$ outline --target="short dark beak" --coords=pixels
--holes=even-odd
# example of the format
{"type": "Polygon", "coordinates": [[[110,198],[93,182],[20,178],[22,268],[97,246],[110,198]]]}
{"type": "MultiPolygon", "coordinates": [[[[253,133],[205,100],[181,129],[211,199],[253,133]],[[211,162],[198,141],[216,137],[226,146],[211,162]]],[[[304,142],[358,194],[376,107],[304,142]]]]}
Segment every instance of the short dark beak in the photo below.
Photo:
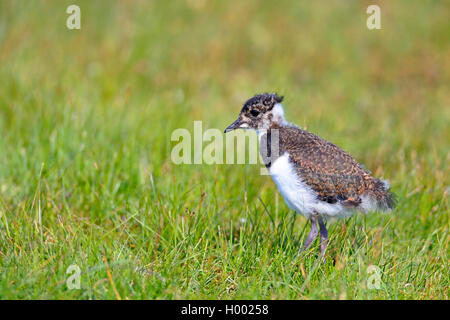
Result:
{"type": "Polygon", "coordinates": [[[239,118],[236,120],[229,126],[225,129],[224,133],[226,133],[233,130],[238,129],[240,127],[241,123],[239,119],[239,118]]]}

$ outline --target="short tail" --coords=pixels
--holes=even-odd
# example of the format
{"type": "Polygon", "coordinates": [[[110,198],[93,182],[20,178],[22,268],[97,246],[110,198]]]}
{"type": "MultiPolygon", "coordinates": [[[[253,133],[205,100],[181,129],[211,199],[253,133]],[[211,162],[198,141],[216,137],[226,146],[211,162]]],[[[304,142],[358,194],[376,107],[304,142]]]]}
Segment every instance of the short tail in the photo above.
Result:
{"type": "Polygon", "coordinates": [[[396,198],[394,194],[390,190],[390,184],[386,181],[374,178],[374,184],[372,188],[366,192],[361,195],[361,202],[358,208],[362,212],[366,213],[374,211],[389,212],[395,207],[396,203],[396,198]]]}
{"type": "Polygon", "coordinates": [[[397,201],[395,194],[391,191],[389,182],[384,180],[379,179],[375,179],[375,188],[374,195],[376,202],[377,209],[381,211],[390,211],[395,208],[397,201]]]}

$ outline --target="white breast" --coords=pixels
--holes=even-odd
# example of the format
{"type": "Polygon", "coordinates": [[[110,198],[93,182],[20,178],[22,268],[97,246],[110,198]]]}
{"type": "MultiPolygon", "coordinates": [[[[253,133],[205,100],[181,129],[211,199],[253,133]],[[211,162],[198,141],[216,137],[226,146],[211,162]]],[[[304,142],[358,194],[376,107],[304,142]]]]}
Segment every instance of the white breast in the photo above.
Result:
{"type": "Polygon", "coordinates": [[[330,204],[326,202],[318,200],[316,192],[304,183],[298,176],[293,165],[289,160],[289,155],[287,152],[273,162],[270,168],[269,172],[276,185],[287,205],[293,210],[307,217],[315,213],[325,217],[340,216],[344,216],[350,213],[345,207],[338,203],[334,204],[330,204]]]}

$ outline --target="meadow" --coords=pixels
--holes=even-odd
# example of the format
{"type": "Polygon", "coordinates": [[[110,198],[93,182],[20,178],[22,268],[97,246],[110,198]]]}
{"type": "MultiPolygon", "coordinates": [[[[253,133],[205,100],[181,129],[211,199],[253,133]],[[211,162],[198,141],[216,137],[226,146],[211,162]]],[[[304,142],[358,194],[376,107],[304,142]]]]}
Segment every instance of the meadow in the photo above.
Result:
{"type": "Polygon", "coordinates": [[[449,264],[450,34],[449,1],[396,0],[392,1],[216,1],[198,0],[176,1],[50,1],[0,0],[0,299],[449,299],[449,264]],[[317,242],[309,251],[296,255],[310,228],[306,219],[289,210],[269,176],[260,175],[260,165],[241,164],[227,165],[175,165],[171,160],[172,132],[180,127],[193,131],[193,121],[202,121],[204,128],[225,129],[236,117],[243,103],[254,94],[268,91],[282,94],[287,119],[344,148],[377,176],[389,180],[398,200],[396,209],[388,214],[373,213],[330,222],[330,241],[325,264],[320,262],[317,242]],[[368,30],[366,7],[374,2],[381,6],[381,30],[368,30]],[[68,30],[66,7],[75,3],[81,7],[81,30],[68,30]],[[67,285],[74,269],[79,271],[80,289],[67,285]],[[377,287],[371,286],[374,275],[379,281],[377,287]]]}

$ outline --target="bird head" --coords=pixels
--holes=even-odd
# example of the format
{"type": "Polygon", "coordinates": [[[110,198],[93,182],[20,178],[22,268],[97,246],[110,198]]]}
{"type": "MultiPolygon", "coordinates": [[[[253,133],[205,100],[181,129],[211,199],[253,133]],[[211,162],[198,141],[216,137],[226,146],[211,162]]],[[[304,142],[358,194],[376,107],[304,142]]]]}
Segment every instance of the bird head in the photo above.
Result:
{"type": "Polygon", "coordinates": [[[225,129],[224,133],[237,129],[243,129],[266,130],[270,128],[274,124],[280,124],[284,123],[284,113],[281,104],[283,97],[278,96],[276,93],[265,93],[256,95],[245,102],[237,119],[229,126],[225,129]]]}

